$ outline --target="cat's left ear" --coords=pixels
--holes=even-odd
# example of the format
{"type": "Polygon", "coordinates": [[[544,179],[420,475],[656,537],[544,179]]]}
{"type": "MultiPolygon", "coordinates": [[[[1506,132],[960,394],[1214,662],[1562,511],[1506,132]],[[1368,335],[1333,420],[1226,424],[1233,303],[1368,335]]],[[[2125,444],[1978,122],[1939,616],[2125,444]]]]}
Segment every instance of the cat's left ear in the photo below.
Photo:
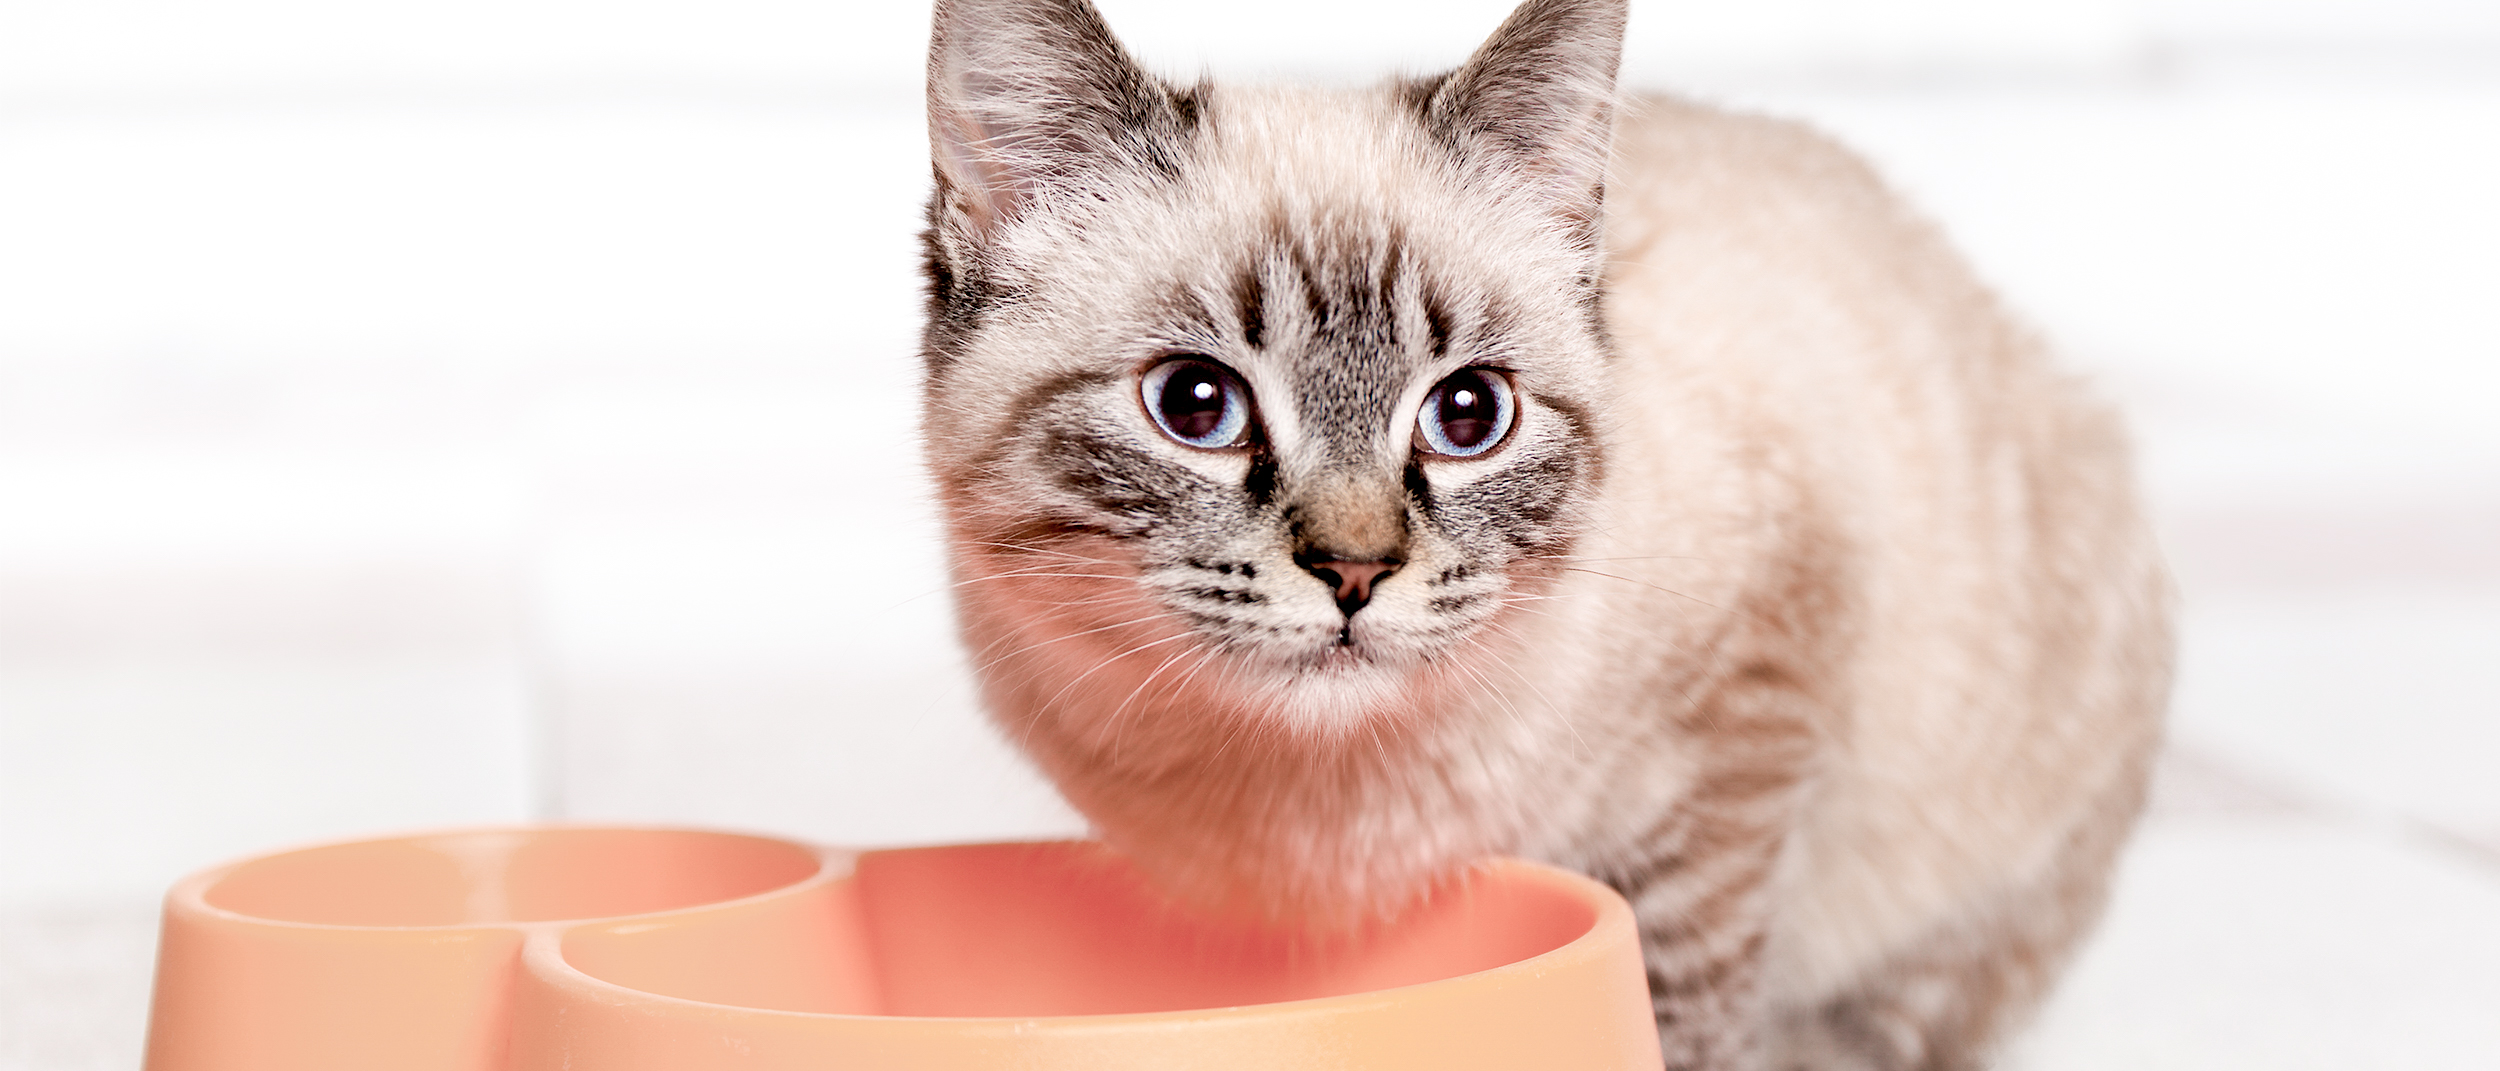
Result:
{"type": "Polygon", "coordinates": [[[1525,189],[1543,198],[1566,219],[1593,228],[1597,217],[1611,140],[1617,76],[1628,0],[1526,0],[1465,64],[1436,83],[1418,83],[1413,101],[1424,125],[1500,189],[1525,189]]]}
{"type": "Polygon", "coordinates": [[[934,7],[927,91],[933,159],[950,197],[982,240],[1025,213],[1042,197],[1075,192],[1115,175],[1171,170],[1198,119],[1196,92],[1168,89],[1135,63],[1088,0],[937,0],[934,7]]]}

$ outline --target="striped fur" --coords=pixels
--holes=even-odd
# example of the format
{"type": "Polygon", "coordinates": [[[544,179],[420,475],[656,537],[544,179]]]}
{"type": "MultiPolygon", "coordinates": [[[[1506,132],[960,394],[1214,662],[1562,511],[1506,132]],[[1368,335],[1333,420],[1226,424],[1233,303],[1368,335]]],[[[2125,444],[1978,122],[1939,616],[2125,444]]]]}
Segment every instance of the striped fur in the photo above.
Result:
{"type": "Polygon", "coordinates": [[[932,49],[925,426],[929,460],[950,528],[961,624],[993,716],[1101,829],[1185,899],[1330,927],[1394,912],[1494,852],[1546,858],[1610,881],[1635,905],[1669,1064],[1689,1068],[1978,1066],[2096,914],[2108,865],[2134,816],[2167,685],[2166,582],[2136,513],[2115,423],[2056,372],[1938,239],[1847,154],[1797,127],[1660,100],[1618,101],[1611,88],[1624,11],[1620,0],[1531,0],[1457,71],[1355,91],[1169,84],[1144,73],[1084,0],[939,0],[932,49]],[[1159,430],[1140,392],[1143,373],[1177,356],[1229,368],[1247,391],[1251,429],[1240,441],[1195,448],[1159,430]],[[1467,368],[1497,369],[1516,399],[1509,436],[1478,457],[1434,455],[1415,423],[1437,382],[1467,368]],[[1349,603],[1344,569],[1378,575],[1349,603]]]}

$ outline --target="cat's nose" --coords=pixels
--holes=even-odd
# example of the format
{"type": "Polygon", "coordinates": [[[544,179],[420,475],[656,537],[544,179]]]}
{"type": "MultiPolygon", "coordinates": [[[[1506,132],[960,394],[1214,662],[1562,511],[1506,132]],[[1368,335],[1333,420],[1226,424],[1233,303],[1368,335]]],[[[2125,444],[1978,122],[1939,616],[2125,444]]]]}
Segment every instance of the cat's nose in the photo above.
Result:
{"type": "Polygon", "coordinates": [[[1336,601],[1342,613],[1349,618],[1369,600],[1373,586],[1379,578],[1395,570],[1400,563],[1395,560],[1354,562],[1350,561],[1325,560],[1308,563],[1306,569],[1333,588],[1336,601]]]}

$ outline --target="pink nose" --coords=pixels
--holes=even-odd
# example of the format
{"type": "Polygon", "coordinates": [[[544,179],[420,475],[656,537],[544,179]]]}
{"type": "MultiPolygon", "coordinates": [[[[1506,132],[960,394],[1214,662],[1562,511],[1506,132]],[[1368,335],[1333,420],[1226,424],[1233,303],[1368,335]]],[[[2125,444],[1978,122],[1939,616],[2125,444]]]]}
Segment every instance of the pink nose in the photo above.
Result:
{"type": "Polygon", "coordinates": [[[1398,563],[1390,561],[1354,562],[1329,560],[1312,563],[1307,568],[1318,578],[1332,586],[1341,611],[1349,617],[1369,600],[1373,586],[1380,577],[1394,571],[1398,563]]]}

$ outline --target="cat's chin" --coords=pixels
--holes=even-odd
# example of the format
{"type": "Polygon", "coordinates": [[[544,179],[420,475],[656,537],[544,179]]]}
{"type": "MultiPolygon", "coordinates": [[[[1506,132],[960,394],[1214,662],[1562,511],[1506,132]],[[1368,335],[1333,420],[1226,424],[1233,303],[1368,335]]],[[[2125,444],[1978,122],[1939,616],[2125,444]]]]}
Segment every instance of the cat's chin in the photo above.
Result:
{"type": "Polygon", "coordinates": [[[1387,657],[1357,648],[1333,647],[1273,667],[1256,692],[1266,713],[1287,730],[1322,736],[1342,736],[1410,715],[1415,705],[1420,665],[1412,660],[1387,657]]]}

